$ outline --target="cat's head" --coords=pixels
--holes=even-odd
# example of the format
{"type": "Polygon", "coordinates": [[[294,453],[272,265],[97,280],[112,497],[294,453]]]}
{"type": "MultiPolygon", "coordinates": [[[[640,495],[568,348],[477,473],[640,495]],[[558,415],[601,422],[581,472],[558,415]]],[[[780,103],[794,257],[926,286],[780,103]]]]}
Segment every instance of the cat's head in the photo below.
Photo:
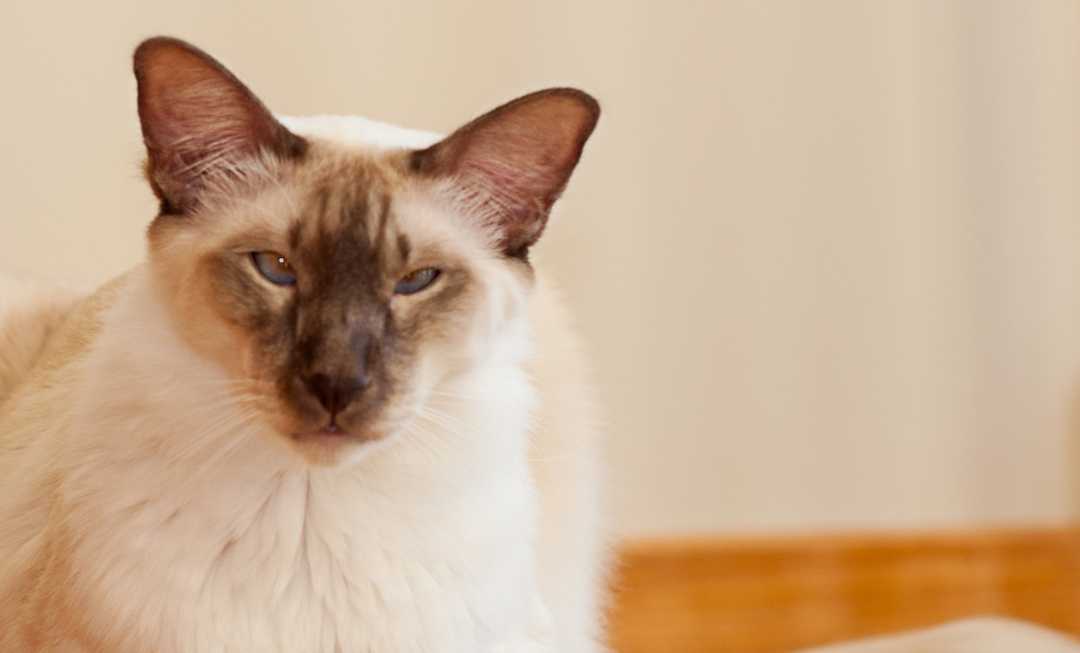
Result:
{"type": "Polygon", "coordinates": [[[495,355],[519,319],[532,278],[528,258],[598,119],[599,105],[584,92],[558,88],[527,95],[483,115],[432,146],[420,150],[357,148],[292,133],[239,81],[211,57],[180,40],[156,38],[143,43],[134,54],[139,113],[148,155],[145,173],[162,206],[149,231],[151,269],[179,335],[197,354],[217,363],[233,381],[227,387],[311,461],[331,463],[350,447],[393,434],[411,419],[420,404],[441,381],[495,355]]]}

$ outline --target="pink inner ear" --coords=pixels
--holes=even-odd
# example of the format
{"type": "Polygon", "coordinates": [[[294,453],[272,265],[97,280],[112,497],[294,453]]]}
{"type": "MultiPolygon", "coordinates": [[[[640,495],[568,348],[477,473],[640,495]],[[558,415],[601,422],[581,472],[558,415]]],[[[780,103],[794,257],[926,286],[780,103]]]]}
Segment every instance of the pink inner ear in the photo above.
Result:
{"type": "Polygon", "coordinates": [[[264,150],[280,156],[290,156],[302,152],[303,141],[286,130],[245,86],[215,60],[192,46],[174,39],[158,38],[143,43],[135,52],[135,69],[139,90],[139,112],[149,157],[148,172],[152,184],[170,210],[187,213],[197,205],[210,177],[223,174],[237,176],[240,163],[264,150]]]}
{"type": "Polygon", "coordinates": [[[549,209],[555,198],[543,198],[542,191],[523,179],[527,174],[517,174],[518,167],[510,167],[492,160],[466,162],[456,182],[464,193],[465,210],[480,219],[486,227],[494,229],[502,247],[506,250],[517,250],[534,242],[540,235],[546,223],[549,209]]]}
{"type": "Polygon", "coordinates": [[[494,110],[462,128],[434,147],[419,153],[418,169],[429,174],[450,176],[463,193],[469,209],[479,214],[484,222],[498,231],[502,246],[506,252],[523,252],[537,240],[543,231],[551,207],[563,190],[579,158],[585,142],[595,126],[599,113],[595,100],[580,91],[569,89],[551,89],[526,96],[494,110]]]}

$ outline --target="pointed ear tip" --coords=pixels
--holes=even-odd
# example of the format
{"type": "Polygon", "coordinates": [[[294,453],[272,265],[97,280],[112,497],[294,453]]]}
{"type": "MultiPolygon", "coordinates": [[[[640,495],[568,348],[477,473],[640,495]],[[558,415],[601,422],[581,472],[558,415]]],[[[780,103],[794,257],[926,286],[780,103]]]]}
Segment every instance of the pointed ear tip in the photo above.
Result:
{"type": "Polygon", "coordinates": [[[598,119],[601,113],[601,106],[598,100],[590,94],[580,89],[572,87],[558,87],[541,92],[546,95],[562,97],[571,100],[583,108],[594,122],[598,119]]]}
{"type": "Polygon", "coordinates": [[[577,129],[584,139],[588,139],[597,126],[601,113],[601,106],[597,99],[590,94],[580,89],[569,87],[557,87],[538,93],[549,98],[556,98],[574,107],[574,111],[579,114],[577,129]]]}
{"type": "Polygon", "coordinates": [[[170,56],[176,56],[202,59],[209,58],[206,54],[191,44],[181,39],[168,36],[156,36],[143,40],[133,51],[133,67],[137,74],[145,70],[155,61],[165,57],[167,62],[170,56]]]}
{"type": "Polygon", "coordinates": [[[189,46],[185,42],[170,36],[159,35],[145,39],[138,44],[133,53],[133,57],[136,62],[142,61],[158,52],[164,48],[173,48],[189,46]]]}

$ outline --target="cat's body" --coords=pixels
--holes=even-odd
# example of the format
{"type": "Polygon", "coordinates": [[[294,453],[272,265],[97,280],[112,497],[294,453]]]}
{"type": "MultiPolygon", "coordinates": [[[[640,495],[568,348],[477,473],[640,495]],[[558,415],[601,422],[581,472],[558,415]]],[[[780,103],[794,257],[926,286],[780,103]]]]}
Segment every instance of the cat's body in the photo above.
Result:
{"type": "MultiPolygon", "coordinates": [[[[193,429],[215,424],[229,437],[230,409],[203,410],[220,399],[219,372],[187,355],[157,311],[144,269],[138,270],[72,307],[24,374],[15,397],[0,406],[0,488],[7,499],[0,515],[0,591],[6,636],[38,638],[28,650],[89,651],[446,651],[529,650],[527,641],[495,642],[496,633],[541,630],[537,641],[559,637],[554,623],[566,624],[562,651],[592,651],[602,555],[596,536],[593,417],[574,340],[557,301],[543,283],[530,301],[537,355],[524,370],[496,365],[450,387],[469,402],[446,398],[445,415],[482,434],[468,451],[421,439],[376,453],[356,470],[307,470],[291,463],[288,452],[233,451],[216,461],[194,460],[187,469],[101,436],[138,429],[128,418],[168,425],[179,442],[193,429]],[[95,411],[130,393],[130,374],[162,392],[153,412],[95,411]],[[522,406],[535,405],[539,417],[527,452],[522,406]],[[71,495],[95,493],[94,513],[65,508],[71,495]],[[29,621],[10,629],[18,600],[29,621]],[[66,546],[68,528],[78,528],[79,552],[66,546]],[[538,546],[534,535],[538,508],[542,528],[538,546]],[[522,591],[537,581],[546,592],[522,591]]],[[[40,324],[21,322],[11,341],[27,340],[40,324]]],[[[0,638],[0,651],[20,651],[21,641],[0,638]]],[[[0,316],[0,327],[13,326],[11,313],[0,316]]]]}
{"type": "MultiPolygon", "coordinates": [[[[0,339],[10,344],[0,355],[0,646],[5,653],[188,653],[278,651],[285,653],[590,653],[602,650],[601,618],[605,559],[597,508],[596,424],[578,346],[557,297],[517,252],[540,234],[522,231],[503,196],[477,230],[424,192],[443,155],[434,147],[413,156],[425,178],[410,178],[399,152],[432,144],[434,137],[357,120],[293,121],[303,140],[281,131],[219,66],[189,46],[161,38],[136,54],[142,116],[151,154],[151,182],[164,205],[151,233],[150,262],[82,299],[19,291],[0,278],[0,339]],[[264,159],[178,182],[193,169],[188,148],[180,160],[161,156],[157,140],[175,117],[152,115],[158,64],[183,86],[180,101],[225,97],[240,107],[203,124],[233,129],[227,137],[206,137],[206,148],[245,137],[290,140],[269,164],[264,159]],[[355,363],[364,382],[355,388],[324,387],[320,373],[351,374],[355,363]],[[418,285],[415,272],[386,287],[381,279],[433,262],[441,269],[418,285]],[[202,182],[249,199],[187,197],[202,182]],[[320,259],[302,259],[326,238],[301,232],[309,228],[335,229],[320,259]],[[268,271],[253,250],[291,251],[268,271]],[[341,257],[354,242],[382,267],[341,257]],[[332,259],[334,266],[318,285],[305,284],[304,274],[314,277],[332,259]],[[343,330],[349,348],[333,349],[332,333],[343,330]],[[266,191],[233,191],[238,179],[266,191]],[[232,255],[237,237],[256,245],[232,255]],[[286,241],[273,235],[293,224],[286,241]],[[355,264],[368,276],[348,277],[355,264]]],[[[536,98],[588,117],[587,102],[567,90],[536,98]]],[[[504,128],[531,105],[519,102],[491,124],[504,128]]],[[[454,144],[457,149],[487,135],[482,122],[454,144]]],[[[575,164],[583,139],[565,154],[575,164]]],[[[200,109],[222,113],[217,98],[200,109]]]]}

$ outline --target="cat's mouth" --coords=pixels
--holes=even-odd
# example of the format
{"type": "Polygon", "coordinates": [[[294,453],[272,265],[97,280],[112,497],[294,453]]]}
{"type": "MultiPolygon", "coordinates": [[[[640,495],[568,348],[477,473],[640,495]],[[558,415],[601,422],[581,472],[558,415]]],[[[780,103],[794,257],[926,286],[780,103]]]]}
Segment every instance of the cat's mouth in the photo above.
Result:
{"type": "Polygon", "coordinates": [[[295,451],[311,464],[333,466],[344,460],[351,459],[355,452],[387,439],[394,429],[392,421],[388,419],[381,407],[353,406],[351,410],[328,412],[305,398],[301,401],[280,401],[267,415],[276,432],[283,437],[295,451]]]}
{"type": "Polygon", "coordinates": [[[379,436],[361,431],[348,430],[335,423],[331,422],[321,427],[312,430],[292,432],[292,438],[299,442],[319,440],[349,442],[347,441],[359,442],[379,439],[379,436]]]}
{"type": "Polygon", "coordinates": [[[349,432],[341,428],[336,422],[332,421],[314,434],[318,437],[324,436],[327,437],[348,437],[352,436],[349,432]]]}
{"type": "Polygon", "coordinates": [[[332,421],[314,429],[291,432],[290,437],[293,442],[310,461],[323,464],[332,464],[343,450],[378,441],[383,439],[383,434],[367,429],[348,429],[332,421]]]}

